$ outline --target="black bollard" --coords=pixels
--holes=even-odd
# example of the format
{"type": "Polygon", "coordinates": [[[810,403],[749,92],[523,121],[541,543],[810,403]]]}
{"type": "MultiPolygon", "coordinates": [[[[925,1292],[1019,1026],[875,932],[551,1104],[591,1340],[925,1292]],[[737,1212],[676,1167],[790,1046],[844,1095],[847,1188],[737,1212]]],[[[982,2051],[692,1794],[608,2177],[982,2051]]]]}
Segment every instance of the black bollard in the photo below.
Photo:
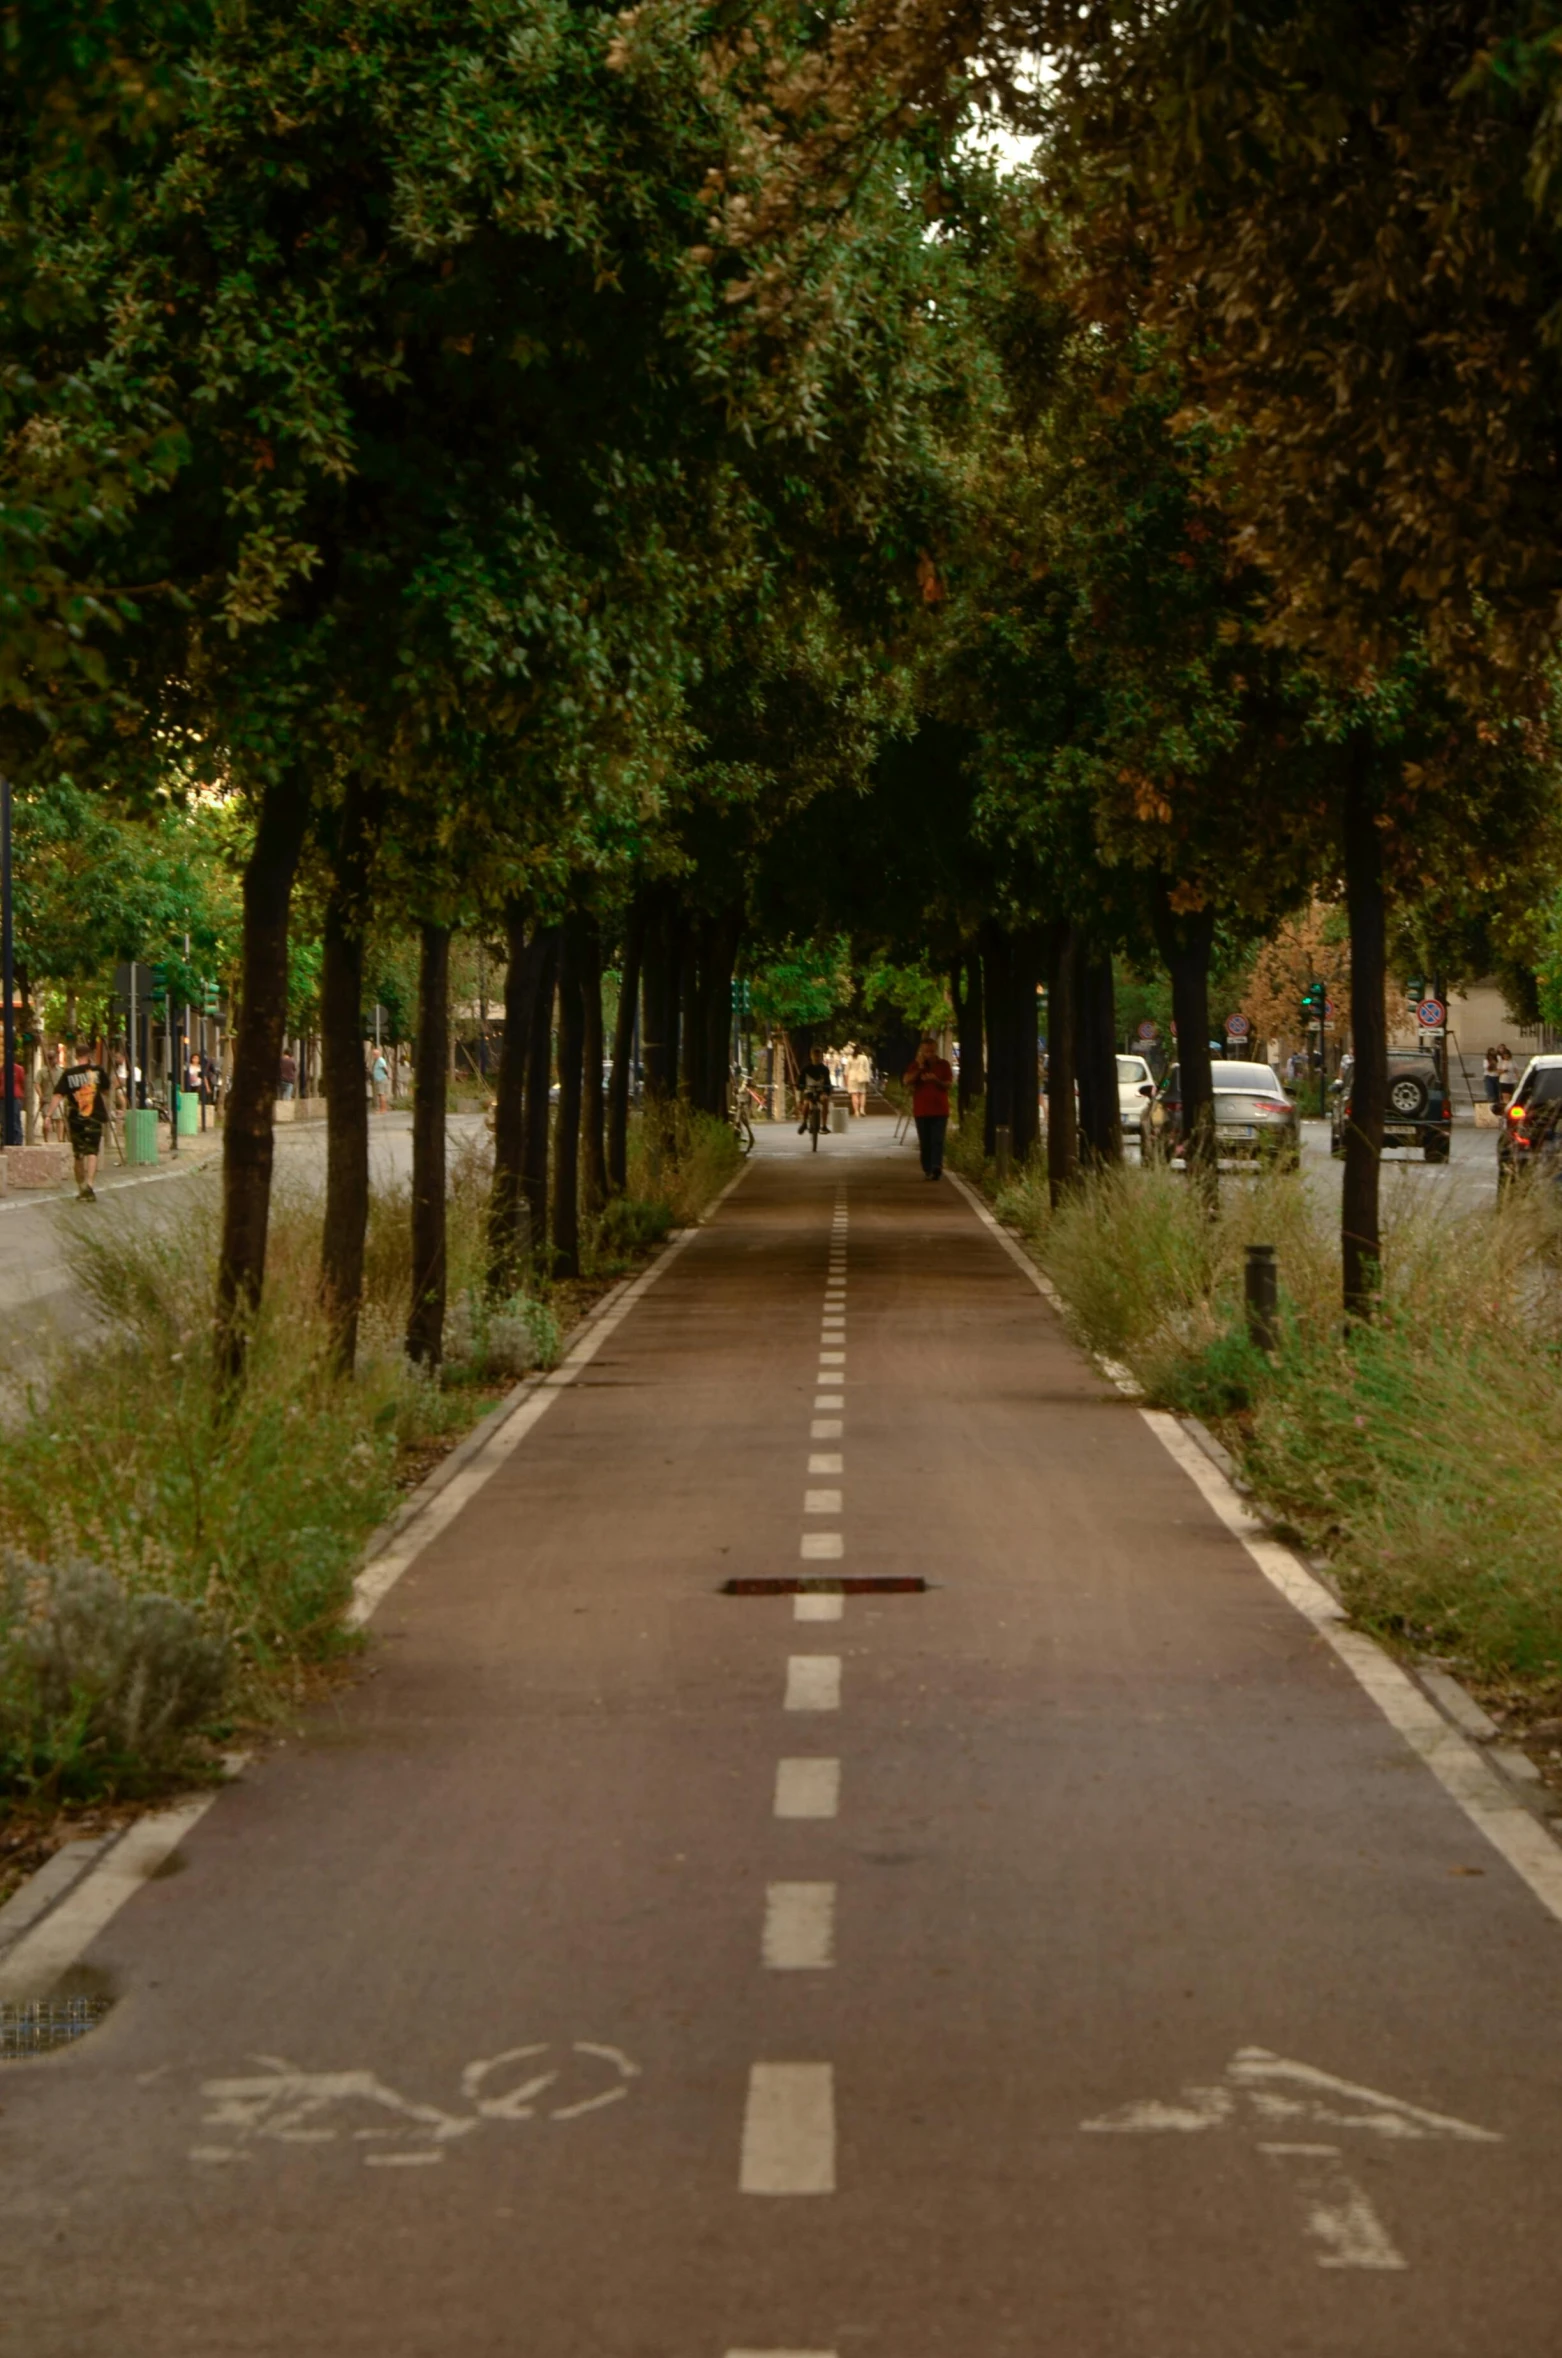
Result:
{"type": "Polygon", "coordinates": [[[1246,1249],[1244,1290],[1248,1339],[1258,1349],[1271,1356],[1278,1345],[1278,1298],[1276,1248],[1269,1244],[1249,1244],[1246,1249]]]}

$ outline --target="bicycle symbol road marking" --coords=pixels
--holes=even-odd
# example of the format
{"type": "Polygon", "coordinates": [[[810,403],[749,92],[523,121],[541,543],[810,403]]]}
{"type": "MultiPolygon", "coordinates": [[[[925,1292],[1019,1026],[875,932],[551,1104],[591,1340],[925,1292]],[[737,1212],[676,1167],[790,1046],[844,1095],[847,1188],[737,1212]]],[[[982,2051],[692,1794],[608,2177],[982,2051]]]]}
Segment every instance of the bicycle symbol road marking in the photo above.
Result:
{"type": "Polygon", "coordinates": [[[282,2057],[258,2055],[259,2074],[203,2082],[202,2095],[211,2105],[202,2125],[229,2140],[192,2146],[190,2158],[209,2165],[251,2161],[257,2141],[312,2147],[340,2143],[373,2145],[362,2157],[368,2166],[425,2166],[442,2162],[448,2148],[492,2122],[571,2121],[623,2100],[641,2068],[619,2049],[603,2042],[576,2041],[562,2047],[543,2042],[520,2045],[469,2063],[460,2074],[460,2095],[469,2110],[455,2110],[404,2096],[368,2069],[309,2072],[282,2057]]]}

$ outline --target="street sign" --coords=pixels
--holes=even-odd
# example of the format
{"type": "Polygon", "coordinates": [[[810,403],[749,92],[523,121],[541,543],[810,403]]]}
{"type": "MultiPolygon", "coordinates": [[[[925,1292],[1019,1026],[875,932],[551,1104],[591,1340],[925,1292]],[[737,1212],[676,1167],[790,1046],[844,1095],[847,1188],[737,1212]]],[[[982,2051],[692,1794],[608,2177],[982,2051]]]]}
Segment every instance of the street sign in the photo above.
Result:
{"type": "Polygon", "coordinates": [[[1225,1029],[1228,1038],[1235,1040],[1245,1039],[1249,1036],[1250,1024],[1245,1015],[1238,1013],[1226,1018],[1225,1029]]]}
{"type": "Polygon", "coordinates": [[[1421,1001],[1417,1009],[1418,1021],[1421,1028],[1431,1030],[1441,1029],[1446,1021],[1446,1010],[1443,1002],[1433,996],[1421,1001]]]}
{"type": "Polygon", "coordinates": [[[115,997],[120,1003],[128,1005],[134,1000],[144,1004],[152,997],[154,976],[151,965],[139,962],[133,965],[126,963],[118,964],[114,971],[114,983],[115,997]]]}
{"type": "Polygon", "coordinates": [[[1333,1022],[1336,1010],[1335,1003],[1331,998],[1326,998],[1323,1006],[1324,1022],[1333,1022]]]}
{"type": "Polygon", "coordinates": [[[1154,1042],[1158,1036],[1158,1027],[1153,1020],[1145,1019],[1138,1025],[1137,1036],[1141,1042],[1148,1044],[1154,1042]]]}

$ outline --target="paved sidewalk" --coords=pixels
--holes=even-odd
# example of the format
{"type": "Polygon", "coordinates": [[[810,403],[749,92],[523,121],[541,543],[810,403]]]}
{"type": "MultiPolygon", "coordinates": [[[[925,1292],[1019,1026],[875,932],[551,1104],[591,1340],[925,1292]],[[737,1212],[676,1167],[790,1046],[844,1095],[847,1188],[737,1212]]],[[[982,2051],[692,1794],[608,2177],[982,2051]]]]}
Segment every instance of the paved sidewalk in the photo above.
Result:
{"type": "Polygon", "coordinates": [[[957,1191],[925,1184],[883,1122],[820,1149],[768,1133],[742,1182],[390,1594],[371,1630],[373,1674],[240,1780],[94,1941],[83,1975],[114,2007],[68,2054],[0,2070],[0,2220],[6,2240],[5,2337],[26,2358],[1301,2358],[1477,2358],[1556,2346],[1562,1933],[1312,1629],[1267,1583],[1138,1410],[1105,1385],[957,1191]],[[833,1577],[888,1586],[797,1597],[762,1584],[833,1577]]]}

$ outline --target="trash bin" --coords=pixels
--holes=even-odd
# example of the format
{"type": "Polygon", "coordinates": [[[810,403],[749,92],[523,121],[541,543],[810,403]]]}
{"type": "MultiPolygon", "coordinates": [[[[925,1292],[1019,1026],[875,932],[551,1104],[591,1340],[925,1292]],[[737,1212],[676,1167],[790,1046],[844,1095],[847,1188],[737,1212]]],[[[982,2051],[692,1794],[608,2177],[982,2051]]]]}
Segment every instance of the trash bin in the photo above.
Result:
{"type": "Polygon", "coordinates": [[[850,1121],[850,1106],[848,1098],[837,1096],[832,1098],[830,1125],[832,1134],[842,1134],[848,1132],[850,1121]]]}
{"type": "Polygon", "coordinates": [[[132,1108],[126,1110],[123,1119],[123,1129],[126,1163],[133,1165],[153,1165],[158,1161],[157,1116],[153,1108],[132,1108]]]}
{"type": "Polygon", "coordinates": [[[182,1138],[198,1135],[200,1127],[200,1103],[198,1095],[192,1092],[184,1092],[179,1096],[177,1112],[178,1135],[182,1138]]]}

